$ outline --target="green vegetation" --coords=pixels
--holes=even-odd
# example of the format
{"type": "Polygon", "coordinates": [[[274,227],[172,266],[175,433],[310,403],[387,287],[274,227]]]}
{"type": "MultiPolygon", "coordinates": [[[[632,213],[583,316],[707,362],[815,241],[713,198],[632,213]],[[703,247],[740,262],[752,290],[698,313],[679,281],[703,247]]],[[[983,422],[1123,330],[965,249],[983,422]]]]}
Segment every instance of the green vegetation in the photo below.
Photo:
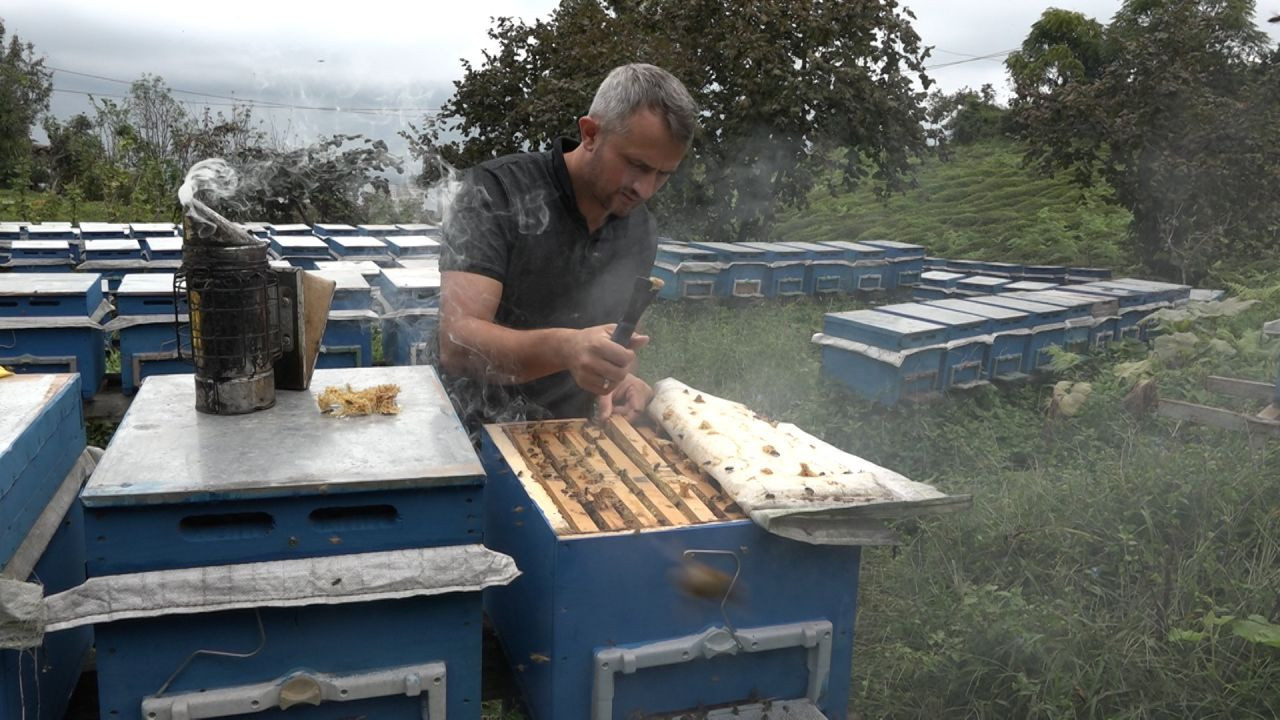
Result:
{"type": "Polygon", "coordinates": [[[890,239],[925,245],[932,256],[1018,262],[1112,267],[1125,272],[1138,264],[1124,249],[1130,213],[1102,201],[1100,189],[1081,190],[1066,179],[1045,177],[1022,167],[1023,146],[1008,140],[995,139],[954,147],[947,161],[932,157],[917,165],[917,187],[882,201],[867,187],[850,193],[828,190],[814,191],[808,208],[782,215],[772,234],[775,240],[803,241],[890,239]]]}
{"type": "MultiPolygon", "coordinates": [[[[1280,524],[1280,442],[1255,452],[1241,435],[1127,415],[1120,402],[1138,375],[1130,363],[1146,358],[1146,348],[1135,343],[1073,362],[1065,374],[1018,387],[981,389],[929,405],[877,409],[820,376],[818,354],[809,341],[824,312],[856,306],[848,299],[738,307],[663,304],[651,311],[643,372],[652,379],[671,375],[704,390],[744,402],[775,419],[794,422],[841,447],[951,493],[972,493],[976,503],[968,513],[899,524],[902,547],[868,549],[863,557],[851,717],[1201,718],[1276,717],[1280,712],[1280,524]],[[1077,415],[1065,418],[1049,411],[1054,380],[1091,381],[1094,390],[1077,415]]],[[[1260,340],[1261,323],[1280,314],[1280,277],[1268,288],[1247,293],[1264,302],[1234,318],[1179,325],[1194,334],[1193,351],[1144,366],[1166,394],[1231,405],[1200,390],[1208,373],[1273,380],[1279,343],[1260,340]]]]}

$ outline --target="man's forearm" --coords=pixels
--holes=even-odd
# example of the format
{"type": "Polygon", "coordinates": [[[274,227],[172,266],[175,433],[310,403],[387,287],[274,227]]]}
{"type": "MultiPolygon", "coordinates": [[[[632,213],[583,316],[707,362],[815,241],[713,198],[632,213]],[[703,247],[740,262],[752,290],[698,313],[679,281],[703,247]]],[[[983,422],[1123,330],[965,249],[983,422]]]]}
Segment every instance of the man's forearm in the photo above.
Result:
{"type": "Polygon", "coordinates": [[[575,331],[557,328],[530,330],[516,330],[475,318],[460,318],[441,328],[441,362],[446,371],[502,384],[518,384],[527,382],[567,369],[563,349],[567,335],[575,331]]]}

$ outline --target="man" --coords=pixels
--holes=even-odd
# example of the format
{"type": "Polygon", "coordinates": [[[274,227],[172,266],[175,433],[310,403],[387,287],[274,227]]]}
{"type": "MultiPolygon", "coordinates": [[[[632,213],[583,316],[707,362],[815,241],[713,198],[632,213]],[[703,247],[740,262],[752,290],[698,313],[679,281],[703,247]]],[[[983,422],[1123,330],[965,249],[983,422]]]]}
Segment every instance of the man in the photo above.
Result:
{"type": "Polygon", "coordinates": [[[614,68],[599,87],[587,116],[578,119],[581,141],[559,138],[550,152],[516,154],[485,162],[468,173],[453,200],[444,223],[438,360],[446,386],[470,429],[482,423],[587,416],[596,401],[602,418],[616,412],[632,418],[642,412],[652,396],[651,387],[634,375],[636,352],[649,338],[637,335],[625,349],[609,340],[614,324],[625,310],[635,277],[649,275],[656,252],[654,221],[645,204],[676,170],[689,147],[696,125],[696,107],[684,86],[669,73],[652,65],[634,64],[614,68]]]}

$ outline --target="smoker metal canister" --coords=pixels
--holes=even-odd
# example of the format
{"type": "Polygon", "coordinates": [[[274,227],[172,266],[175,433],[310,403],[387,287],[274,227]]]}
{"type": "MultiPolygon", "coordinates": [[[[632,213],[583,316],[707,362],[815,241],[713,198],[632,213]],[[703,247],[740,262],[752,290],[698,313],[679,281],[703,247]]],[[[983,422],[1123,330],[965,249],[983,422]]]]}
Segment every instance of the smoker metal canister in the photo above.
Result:
{"type": "Polygon", "coordinates": [[[200,242],[188,217],[182,267],[174,281],[186,292],[190,309],[191,357],[195,367],[196,409],[205,413],[230,415],[248,413],[272,407],[275,403],[274,361],[279,354],[276,282],[269,266],[266,244],[216,244],[200,242]]]}

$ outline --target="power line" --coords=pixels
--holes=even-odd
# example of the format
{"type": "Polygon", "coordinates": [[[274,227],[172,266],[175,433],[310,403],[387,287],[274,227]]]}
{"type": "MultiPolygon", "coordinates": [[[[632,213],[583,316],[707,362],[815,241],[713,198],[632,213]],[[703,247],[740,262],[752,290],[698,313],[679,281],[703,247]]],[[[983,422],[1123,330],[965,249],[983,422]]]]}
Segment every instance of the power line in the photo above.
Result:
{"type": "MultiPolygon", "coordinates": [[[[313,106],[258,99],[207,93],[176,88],[167,88],[169,92],[223,100],[229,100],[238,105],[263,108],[290,109],[365,114],[387,114],[408,112],[429,114],[440,113],[440,108],[414,107],[363,107],[345,108],[334,106],[313,106]]],[[[55,72],[132,86],[135,81],[127,80],[49,66],[55,72]]],[[[78,92],[76,91],[64,90],[64,92],[78,92]]]]}
{"type": "MultiPolygon", "coordinates": [[[[214,102],[206,101],[180,101],[188,104],[212,107],[238,107],[267,110],[291,110],[295,109],[314,110],[379,117],[390,117],[398,115],[404,112],[415,112],[411,109],[379,108],[331,108],[285,105],[262,105],[252,102],[214,102]]],[[[95,92],[55,87],[51,89],[55,92],[88,96],[121,99],[131,99],[128,95],[95,92]]]]}
{"type": "Polygon", "coordinates": [[[933,64],[924,67],[925,70],[944,68],[978,61],[999,59],[1006,57],[1013,52],[1017,52],[1020,48],[1014,48],[981,55],[971,56],[965,59],[933,64]]]}

